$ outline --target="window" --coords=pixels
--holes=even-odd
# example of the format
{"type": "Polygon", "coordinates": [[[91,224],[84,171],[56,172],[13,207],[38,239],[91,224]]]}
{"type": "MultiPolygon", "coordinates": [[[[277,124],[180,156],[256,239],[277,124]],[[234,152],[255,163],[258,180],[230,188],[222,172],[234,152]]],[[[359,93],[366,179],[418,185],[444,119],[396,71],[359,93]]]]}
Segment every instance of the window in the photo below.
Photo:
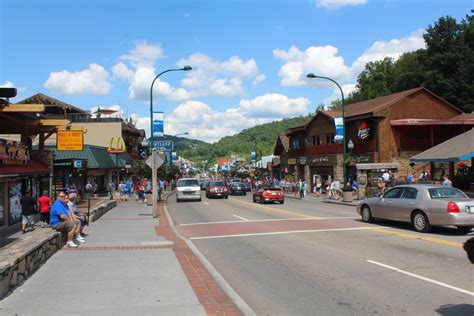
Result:
{"type": "Polygon", "coordinates": [[[316,136],[312,136],[312,143],[313,145],[317,145],[316,140],[316,136]]]}
{"type": "Polygon", "coordinates": [[[292,141],[292,149],[299,149],[299,142],[297,138],[293,138],[292,141]]]}
{"type": "Polygon", "coordinates": [[[430,196],[432,199],[443,198],[468,198],[463,192],[457,189],[450,187],[442,187],[438,188],[434,188],[428,189],[430,196]]]}
{"type": "Polygon", "coordinates": [[[383,196],[383,198],[400,198],[401,192],[402,192],[402,188],[394,188],[386,192],[383,196]]]}
{"type": "Polygon", "coordinates": [[[321,145],[321,142],[320,135],[316,135],[316,145],[321,145]]]}
{"type": "Polygon", "coordinates": [[[334,136],[335,138],[335,134],[334,133],[330,133],[328,134],[327,135],[327,144],[330,144],[335,143],[334,136]]]}
{"type": "Polygon", "coordinates": [[[403,188],[403,191],[401,197],[403,199],[416,199],[418,194],[418,191],[416,189],[412,188],[403,188]]]}
{"type": "Polygon", "coordinates": [[[304,147],[308,147],[309,146],[309,142],[308,138],[304,138],[304,147]]]}
{"type": "Polygon", "coordinates": [[[196,179],[181,179],[180,181],[179,179],[177,186],[180,187],[192,187],[196,186],[199,187],[200,185],[198,180],[196,179]]]}

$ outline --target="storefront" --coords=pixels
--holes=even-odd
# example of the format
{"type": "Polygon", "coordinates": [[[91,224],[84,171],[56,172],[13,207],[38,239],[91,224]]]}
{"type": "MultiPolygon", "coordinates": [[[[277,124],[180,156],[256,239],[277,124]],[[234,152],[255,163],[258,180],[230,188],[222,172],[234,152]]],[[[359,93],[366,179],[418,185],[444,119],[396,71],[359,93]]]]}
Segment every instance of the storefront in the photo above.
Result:
{"type": "Polygon", "coordinates": [[[334,167],[337,163],[337,154],[328,154],[326,155],[322,155],[308,156],[307,163],[309,165],[311,178],[311,187],[313,187],[315,182],[318,177],[323,184],[328,180],[331,181],[334,179],[334,167]]]}

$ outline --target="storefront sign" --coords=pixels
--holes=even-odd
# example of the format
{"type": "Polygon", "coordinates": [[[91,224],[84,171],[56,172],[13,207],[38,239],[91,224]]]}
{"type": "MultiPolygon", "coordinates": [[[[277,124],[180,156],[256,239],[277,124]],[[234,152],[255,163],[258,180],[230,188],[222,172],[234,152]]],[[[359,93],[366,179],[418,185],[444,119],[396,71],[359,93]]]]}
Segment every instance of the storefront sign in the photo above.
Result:
{"type": "Polygon", "coordinates": [[[358,130],[358,139],[364,141],[362,140],[367,140],[370,138],[371,134],[371,129],[367,122],[363,121],[359,123],[358,130]]]}
{"type": "Polygon", "coordinates": [[[165,152],[171,152],[174,148],[174,142],[170,140],[166,140],[162,141],[156,141],[154,142],[154,146],[158,151],[165,152]]]}
{"type": "Polygon", "coordinates": [[[305,165],[307,160],[306,157],[299,157],[299,164],[301,165],[305,165]]]}
{"type": "Polygon", "coordinates": [[[112,154],[126,153],[127,152],[125,143],[122,137],[111,137],[107,151],[107,153],[112,154]]]}
{"type": "Polygon", "coordinates": [[[335,127],[336,133],[334,139],[336,142],[341,141],[343,141],[344,135],[344,120],[342,116],[340,117],[335,117],[334,120],[335,127]]]}
{"type": "Polygon", "coordinates": [[[8,142],[4,139],[0,139],[0,165],[27,165],[29,158],[28,149],[26,145],[20,142],[8,142]]]}
{"type": "Polygon", "coordinates": [[[373,155],[368,155],[352,156],[351,154],[350,159],[353,163],[369,163],[374,162],[373,155]]]}
{"type": "Polygon", "coordinates": [[[288,165],[296,165],[296,158],[289,158],[288,161],[288,165]]]}
{"type": "Polygon", "coordinates": [[[57,151],[83,151],[83,130],[57,130],[57,151]]]}
{"type": "Polygon", "coordinates": [[[335,155],[324,155],[320,156],[309,156],[308,159],[308,164],[312,166],[331,166],[336,165],[337,160],[337,156],[335,155]]]}

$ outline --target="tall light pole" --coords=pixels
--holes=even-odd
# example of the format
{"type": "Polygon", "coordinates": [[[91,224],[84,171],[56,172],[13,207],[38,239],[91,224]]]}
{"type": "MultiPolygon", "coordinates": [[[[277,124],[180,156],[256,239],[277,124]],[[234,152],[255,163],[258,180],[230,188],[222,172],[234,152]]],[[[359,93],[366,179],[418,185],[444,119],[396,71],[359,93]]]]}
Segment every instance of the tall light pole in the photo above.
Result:
{"type": "Polygon", "coordinates": [[[174,69],[169,69],[162,72],[157,75],[152,82],[150,90],[150,143],[149,148],[152,155],[152,191],[153,207],[152,211],[153,217],[157,217],[157,200],[158,196],[157,187],[158,186],[157,179],[157,172],[156,168],[157,162],[157,154],[156,149],[152,151],[153,137],[153,87],[155,82],[159,77],[165,73],[175,71],[189,71],[193,69],[187,65],[182,68],[174,69]]]}
{"type": "Polygon", "coordinates": [[[317,79],[317,78],[329,80],[336,84],[338,87],[341,93],[342,101],[342,110],[343,132],[343,170],[344,186],[343,184],[344,191],[347,191],[347,186],[346,159],[346,146],[345,125],[345,107],[344,96],[343,91],[340,85],[334,80],[330,78],[321,76],[317,76],[313,73],[308,73],[306,77],[312,79],[317,79]]]}

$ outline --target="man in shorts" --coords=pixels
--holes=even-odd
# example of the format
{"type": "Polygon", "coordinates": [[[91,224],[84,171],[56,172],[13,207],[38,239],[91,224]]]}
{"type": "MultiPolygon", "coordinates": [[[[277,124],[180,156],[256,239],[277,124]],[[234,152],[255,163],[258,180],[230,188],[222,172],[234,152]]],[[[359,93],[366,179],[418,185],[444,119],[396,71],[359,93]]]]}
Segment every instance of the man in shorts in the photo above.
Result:
{"type": "Polygon", "coordinates": [[[34,220],[33,215],[35,214],[36,208],[36,200],[31,196],[31,192],[27,191],[25,195],[21,198],[20,202],[22,210],[22,231],[24,235],[26,232],[26,227],[30,227],[32,231],[35,230],[34,225],[34,220]]]}
{"type": "Polygon", "coordinates": [[[67,233],[67,240],[66,247],[76,248],[78,245],[72,240],[76,234],[76,240],[78,244],[83,243],[86,241],[79,235],[81,226],[79,221],[74,221],[70,216],[67,205],[65,203],[66,194],[61,191],[57,195],[57,199],[53,204],[51,208],[50,215],[50,226],[54,229],[63,233],[67,233]]]}

